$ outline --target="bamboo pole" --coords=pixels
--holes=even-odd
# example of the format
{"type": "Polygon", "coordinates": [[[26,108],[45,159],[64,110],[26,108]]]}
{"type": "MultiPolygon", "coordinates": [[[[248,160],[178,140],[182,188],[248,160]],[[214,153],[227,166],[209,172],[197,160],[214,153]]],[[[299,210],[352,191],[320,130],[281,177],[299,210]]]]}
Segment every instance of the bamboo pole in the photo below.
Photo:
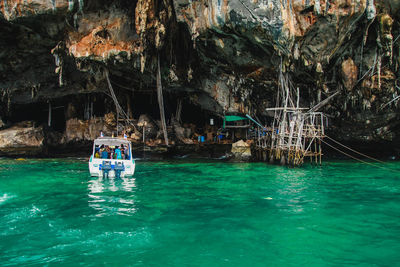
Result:
{"type": "Polygon", "coordinates": [[[128,94],[126,99],[127,101],[127,111],[128,119],[134,118],[133,117],[131,102],[131,98],[129,94],[128,94]]]}
{"type": "Polygon", "coordinates": [[[94,115],[94,111],[92,110],[94,110],[93,107],[93,101],[91,101],[90,108],[90,119],[93,119],[94,115]]]}
{"type": "Polygon", "coordinates": [[[318,164],[318,156],[317,149],[317,145],[314,139],[314,149],[315,163],[318,164]]]}
{"type": "Polygon", "coordinates": [[[117,109],[117,118],[116,122],[117,120],[116,129],[116,135],[118,138],[119,134],[119,128],[118,130],[119,126],[119,109],[117,109]]]}
{"type": "Polygon", "coordinates": [[[165,143],[167,146],[169,145],[168,140],[166,125],[165,116],[164,106],[162,90],[161,76],[160,65],[160,58],[158,54],[157,74],[157,93],[159,105],[160,113],[161,124],[164,136],[165,143]]]}
{"type": "Polygon", "coordinates": [[[322,152],[321,141],[319,138],[319,155],[320,165],[322,165],[322,152]]]}
{"type": "Polygon", "coordinates": [[[176,116],[175,116],[177,121],[180,122],[181,120],[182,104],[182,100],[180,97],[178,100],[176,112],[176,116]]]}
{"type": "Polygon", "coordinates": [[[48,124],[49,128],[51,126],[52,116],[52,110],[51,103],[49,100],[48,106],[49,110],[48,115],[48,124]]]}

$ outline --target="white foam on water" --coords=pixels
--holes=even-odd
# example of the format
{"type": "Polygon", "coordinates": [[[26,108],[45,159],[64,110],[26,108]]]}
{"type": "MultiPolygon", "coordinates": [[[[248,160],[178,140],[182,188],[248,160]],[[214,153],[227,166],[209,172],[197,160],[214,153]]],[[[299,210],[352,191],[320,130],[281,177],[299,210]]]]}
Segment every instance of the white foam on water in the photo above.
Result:
{"type": "Polygon", "coordinates": [[[40,213],[41,211],[42,210],[34,205],[32,205],[32,208],[30,210],[30,214],[32,217],[40,213]]]}
{"type": "Polygon", "coordinates": [[[4,196],[0,196],[0,205],[4,204],[6,201],[15,197],[15,195],[10,195],[6,193],[4,194],[2,195],[4,196]]]}

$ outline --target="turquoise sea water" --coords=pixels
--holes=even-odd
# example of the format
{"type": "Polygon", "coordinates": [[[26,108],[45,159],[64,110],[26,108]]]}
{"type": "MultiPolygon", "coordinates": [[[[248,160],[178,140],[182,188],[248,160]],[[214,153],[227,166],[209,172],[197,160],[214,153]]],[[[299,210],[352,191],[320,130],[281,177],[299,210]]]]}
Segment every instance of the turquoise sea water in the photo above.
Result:
{"type": "Polygon", "coordinates": [[[78,265],[189,266],[400,266],[400,163],[395,162],[386,164],[396,172],[350,162],[325,162],[323,167],[306,166],[295,169],[258,163],[188,162],[177,161],[163,162],[138,162],[135,177],[130,179],[106,180],[89,177],[87,161],[74,159],[36,160],[19,161],[0,158],[0,265],[42,265],[51,264],[78,265]]]}

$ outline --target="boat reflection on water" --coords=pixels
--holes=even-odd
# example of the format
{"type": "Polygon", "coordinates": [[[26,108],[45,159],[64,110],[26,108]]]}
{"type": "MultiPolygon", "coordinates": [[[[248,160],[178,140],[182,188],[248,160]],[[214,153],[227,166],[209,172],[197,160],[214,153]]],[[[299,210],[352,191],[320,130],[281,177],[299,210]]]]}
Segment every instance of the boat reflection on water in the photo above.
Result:
{"type": "Polygon", "coordinates": [[[136,190],[135,178],[104,179],[99,177],[92,177],[88,182],[88,203],[90,207],[97,211],[96,216],[100,217],[112,215],[131,215],[136,212],[135,198],[136,198],[134,193],[136,190]]]}

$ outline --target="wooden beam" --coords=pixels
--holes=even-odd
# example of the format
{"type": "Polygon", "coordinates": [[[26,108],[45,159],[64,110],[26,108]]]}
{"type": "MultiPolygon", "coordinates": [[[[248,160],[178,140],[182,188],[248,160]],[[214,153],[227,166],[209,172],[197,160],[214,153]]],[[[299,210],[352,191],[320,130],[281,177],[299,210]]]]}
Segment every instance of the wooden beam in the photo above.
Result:
{"type": "Polygon", "coordinates": [[[225,128],[229,128],[233,129],[238,128],[249,128],[250,126],[251,125],[247,125],[233,126],[225,125],[225,128]]]}
{"type": "Polygon", "coordinates": [[[158,54],[157,74],[157,93],[159,105],[160,112],[160,116],[162,128],[164,136],[165,143],[167,146],[169,145],[168,140],[166,125],[165,116],[164,105],[163,101],[162,86],[161,79],[160,62],[160,58],[158,54]]]}
{"type": "MultiPolygon", "coordinates": [[[[303,110],[307,110],[310,108],[302,108],[290,107],[286,107],[286,110],[289,111],[303,110]]],[[[268,111],[272,111],[285,110],[285,107],[276,107],[274,108],[267,108],[264,110],[268,111]]]]}

